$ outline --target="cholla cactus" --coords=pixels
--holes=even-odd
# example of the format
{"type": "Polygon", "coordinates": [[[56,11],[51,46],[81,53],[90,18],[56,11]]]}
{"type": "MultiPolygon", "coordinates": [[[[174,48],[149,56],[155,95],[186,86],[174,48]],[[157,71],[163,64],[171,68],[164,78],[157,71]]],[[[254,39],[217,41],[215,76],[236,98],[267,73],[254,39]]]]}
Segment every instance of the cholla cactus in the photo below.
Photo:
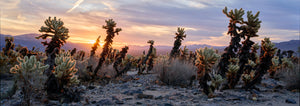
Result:
{"type": "Polygon", "coordinates": [[[277,57],[273,57],[271,61],[272,61],[272,66],[270,66],[270,69],[268,71],[271,78],[274,78],[274,76],[277,70],[280,66],[279,65],[279,58],[277,57]]]}
{"type": "Polygon", "coordinates": [[[79,83],[79,82],[75,76],[75,74],[78,70],[75,68],[76,62],[72,57],[69,52],[60,52],[55,59],[55,63],[57,66],[55,68],[54,74],[57,79],[58,79],[60,86],[61,87],[63,88],[64,85],[68,85],[75,84],[79,83]]]}
{"type": "Polygon", "coordinates": [[[12,37],[5,37],[5,48],[2,48],[3,52],[4,50],[4,55],[9,55],[10,51],[14,49],[15,45],[14,42],[13,44],[14,38],[12,37]]]}
{"type": "Polygon", "coordinates": [[[42,26],[39,31],[40,32],[45,34],[39,35],[41,36],[36,37],[36,39],[40,39],[41,37],[44,41],[45,40],[49,37],[51,37],[51,41],[49,43],[46,41],[44,42],[40,42],[46,46],[47,46],[45,50],[48,57],[48,58],[45,63],[46,64],[50,65],[49,69],[46,70],[46,74],[49,76],[50,75],[52,70],[53,70],[54,64],[55,56],[59,51],[59,50],[63,44],[67,42],[65,41],[69,38],[68,34],[69,32],[68,28],[65,27],[63,22],[59,19],[57,20],[55,16],[52,20],[50,16],[45,22],[44,22],[46,26],[42,26]]]}
{"type": "MultiPolygon", "coordinates": [[[[154,41],[153,40],[149,40],[147,43],[151,44],[150,45],[147,55],[146,54],[145,58],[142,59],[141,64],[140,66],[139,64],[140,68],[139,66],[139,70],[138,74],[142,74],[146,67],[146,62],[148,61],[149,57],[153,58],[149,55],[153,54],[154,51],[154,56],[156,54],[156,50],[153,46],[154,45],[154,41]],[[155,51],[153,50],[155,49],[155,51]]],[[[153,61],[152,59],[151,61],[153,61]]]]}
{"type": "Polygon", "coordinates": [[[119,28],[116,28],[115,30],[116,25],[115,21],[112,20],[114,19],[110,19],[105,21],[106,22],[106,26],[103,26],[104,29],[106,29],[107,37],[106,35],[105,43],[103,47],[103,51],[102,52],[97,66],[94,71],[94,76],[96,76],[98,71],[102,66],[105,61],[106,58],[109,53],[109,49],[111,48],[111,44],[113,43],[113,39],[116,33],[118,36],[118,33],[123,29],[119,28]]]}
{"type": "Polygon", "coordinates": [[[180,49],[180,60],[187,60],[188,52],[189,51],[186,47],[185,45],[183,49],[180,49]]]}
{"type": "Polygon", "coordinates": [[[186,39],[186,35],[184,29],[185,28],[182,28],[178,27],[177,32],[176,34],[175,32],[176,37],[174,38],[177,40],[174,41],[174,45],[170,54],[170,59],[174,58],[178,56],[180,51],[179,50],[179,49],[181,45],[182,39],[183,41],[185,37],[186,39]]]}
{"type": "Polygon", "coordinates": [[[252,44],[250,56],[250,60],[254,61],[256,64],[259,62],[259,58],[257,54],[257,49],[258,51],[259,47],[258,43],[255,43],[253,46],[252,44]]]}
{"type": "Polygon", "coordinates": [[[290,58],[286,58],[286,57],[282,59],[282,65],[281,63],[282,68],[286,68],[293,69],[294,66],[293,63],[290,58]]]}
{"type": "Polygon", "coordinates": [[[153,49],[151,54],[150,54],[149,58],[147,62],[147,67],[148,65],[147,69],[147,73],[153,69],[154,59],[155,57],[156,59],[156,48],[153,47],[152,49],[153,49]]]}
{"type": "Polygon", "coordinates": [[[31,56],[29,59],[28,56],[25,56],[24,59],[23,59],[19,57],[17,59],[19,64],[16,65],[10,69],[10,72],[17,75],[19,80],[18,83],[19,87],[22,87],[23,96],[25,101],[25,105],[30,105],[30,99],[34,93],[38,88],[40,91],[45,82],[47,77],[43,75],[43,71],[49,67],[49,65],[43,65],[41,62],[37,61],[36,57],[35,56],[31,56]]]}
{"type": "Polygon", "coordinates": [[[213,86],[209,86],[208,83],[208,81],[212,79],[209,73],[211,73],[211,69],[213,64],[217,61],[220,56],[218,54],[217,55],[213,49],[208,49],[206,46],[204,49],[200,49],[196,50],[197,55],[196,60],[196,66],[198,67],[197,76],[198,80],[199,78],[199,83],[201,87],[202,88],[203,88],[205,94],[210,96],[211,97],[213,92],[215,88],[213,86]]]}
{"type": "Polygon", "coordinates": [[[100,37],[102,36],[98,36],[98,37],[92,48],[91,52],[90,57],[93,57],[94,56],[96,51],[98,47],[99,46],[100,46],[99,42],[100,44],[100,37]]]}
{"type": "Polygon", "coordinates": [[[123,62],[121,61],[125,58],[126,54],[127,53],[129,48],[127,47],[129,46],[124,46],[126,47],[122,48],[121,52],[119,53],[116,59],[116,60],[113,65],[114,68],[118,75],[120,72],[118,68],[118,66],[123,62]]]}
{"type": "Polygon", "coordinates": [[[244,81],[244,85],[246,85],[250,83],[254,78],[255,77],[255,73],[256,71],[255,70],[251,70],[249,74],[245,73],[242,74],[242,80],[244,81]]]}
{"type": "Polygon", "coordinates": [[[256,71],[255,78],[244,87],[247,89],[248,89],[254,86],[254,84],[262,82],[261,81],[263,76],[267,71],[268,70],[270,69],[270,66],[272,66],[272,61],[271,61],[276,51],[275,44],[272,43],[269,38],[264,38],[264,40],[262,40],[261,47],[261,51],[262,49],[263,53],[260,58],[260,64],[259,64],[257,69],[256,71]]]}

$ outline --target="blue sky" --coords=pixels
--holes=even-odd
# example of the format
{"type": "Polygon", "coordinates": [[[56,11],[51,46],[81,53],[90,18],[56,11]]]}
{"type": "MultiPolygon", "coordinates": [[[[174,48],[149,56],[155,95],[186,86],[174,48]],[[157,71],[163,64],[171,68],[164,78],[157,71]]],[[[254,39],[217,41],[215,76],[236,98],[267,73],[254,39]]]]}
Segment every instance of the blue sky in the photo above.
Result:
{"type": "Polygon", "coordinates": [[[173,45],[175,33],[178,27],[184,27],[186,30],[187,38],[184,40],[183,45],[199,44],[207,44],[219,46],[227,46],[230,40],[229,35],[226,35],[229,19],[221,11],[226,5],[229,9],[242,8],[246,11],[251,11],[255,13],[260,10],[260,18],[262,22],[259,32],[259,37],[253,39],[256,43],[265,37],[270,37],[272,41],[276,42],[292,40],[299,40],[300,12],[300,0],[0,0],[1,16],[1,34],[19,35],[29,33],[38,33],[39,28],[44,25],[44,21],[50,16],[60,18],[65,22],[65,26],[70,30],[68,41],[74,42],[89,43],[94,42],[98,35],[102,35],[101,41],[105,40],[105,31],[102,27],[107,19],[113,18],[117,23],[117,27],[123,28],[119,35],[114,38],[114,45],[147,45],[147,41],[151,39],[155,41],[155,45],[173,45]]]}

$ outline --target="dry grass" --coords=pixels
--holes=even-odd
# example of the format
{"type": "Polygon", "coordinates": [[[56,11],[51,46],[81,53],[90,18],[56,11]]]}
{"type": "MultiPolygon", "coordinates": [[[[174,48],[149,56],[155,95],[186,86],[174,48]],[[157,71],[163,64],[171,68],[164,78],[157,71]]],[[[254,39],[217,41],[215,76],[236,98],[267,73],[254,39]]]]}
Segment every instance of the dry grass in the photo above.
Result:
{"type": "Polygon", "coordinates": [[[299,92],[300,88],[300,64],[294,64],[294,67],[291,69],[285,68],[278,70],[278,72],[276,76],[280,78],[279,79],[284,81],[285,83],[286,81],[286,88],[289,90],[298,90],[299,92]]]}
{"type": "Polygon", "coordinates": [[[174,60],[168,64],[167,59],[159,59],[159,60],[154,67],[154,71],[159,75],[158,77],[160,80],[168,85],[181,86],[185,87],[190,85],[191,83],[192,85],[191,81],[195,79],[197,73],[196,72],[196,68],[194,65],[187,62],[183,62],[179,60],[174,60]]]}

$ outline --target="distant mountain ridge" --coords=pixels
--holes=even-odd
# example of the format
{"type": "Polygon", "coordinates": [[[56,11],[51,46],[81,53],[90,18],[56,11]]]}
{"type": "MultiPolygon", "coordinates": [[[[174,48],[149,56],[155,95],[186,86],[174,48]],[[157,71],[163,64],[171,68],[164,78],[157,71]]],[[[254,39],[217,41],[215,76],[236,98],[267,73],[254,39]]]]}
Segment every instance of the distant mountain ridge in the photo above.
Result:
{"type": "MultiPolygon", "coordinates": [[[[19,44],[22,46],[27,47],[30,49],[34,46],[37,48],[39,48],[40,51],[44,51],[45,47],[40,43],[45,40],[39,39],[34,39],[41,34],[37,34],[33,33],[31,34],[26,34],[14,36],[14,42],[16,46],[19,44]]],[[[291,40],[289,41],[282,42],[278,43],[275,43],[275,46],[283,51],[286,50],[292,50],[296,52],[298,50],[298,46],[300,46],[300,40],[291,40]]],[[[62,48],[66,50],[72,50],[73,48],[77,48],[77,50],[83,50],[88,53],[90,52],[92,44],[83,43],[79,43],[67,42],[62,48]]],[[[127,45],[129,46],[129,50],[128,54],[135,55],[141,55],[145,50],[146,54],[149,47],[150,46],[127,45]]],[[[204,44],[202,45],[188,45],[187,47],[190,51],[194,51],[199,48],[210,47],[208,48],[213,47],[214,49],[218,49],[219,51],[223,51],[225,47],[226,46],[213,46],[204,44]]],[[[170,52],[172,48],[172,46],[166,46],[156,45],[154,46],[157,50],[157,53],[160,54],[165,54],[170,52]]],[[[5,44],[5,37],[11,37],[11,35],[8,35],[0,34],[0,45],[1,51],[5,44]]],[[[97,52],[100,52],[102,49],[103,48],[98,48],[97,52]]],[[[120,50],[122,48],[115,48],[120,50]]],[[[180,47],[183,48],[184,44],[180,47]]]]}

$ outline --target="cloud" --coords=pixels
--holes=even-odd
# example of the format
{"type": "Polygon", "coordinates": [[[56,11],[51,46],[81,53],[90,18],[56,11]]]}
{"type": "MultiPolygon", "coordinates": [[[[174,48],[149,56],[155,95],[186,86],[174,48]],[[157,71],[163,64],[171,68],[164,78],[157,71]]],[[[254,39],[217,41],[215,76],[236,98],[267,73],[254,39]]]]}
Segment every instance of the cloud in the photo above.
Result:
{"type": "Polygon", "coordinates": [[[294,39],[299,39],[299,28],[300,16],[299,12],[300,0],[291,0],[287,1],[275,0],[258,1],[258,0],[245,1],[233,0],[203,0],[199,1],[191,0],[120,0],[77,0],[74,5],[74,0],[0,0],[0,6],[2,10],[1,19],[1,32],[4,34],[18,35],[28,33],[38,33],[39,28],[44,25],[44,22],[49,16],[54,17],[61,18],[70,31],[69,35],[71,36],[67,41],[76,42],[89,42],[95,40],[100,34],[102,42],[105,38],[106,32],[102,27],[107,19],[113,18],[116,22],[118,27],[124,29],[114,39],[114,43],[119,44],[125,44],[144,45],[150,39],[155,40],[155,45],[173,45],[175,34],[178,26],[186,29],[187,38],[182,42],[185,44],[197,44],[228,45],[231,38],[223,33],[227,31],[229,19],[222,13],[222,9],[227,5],[229,9],[242,8],[246,11],[252,10],[254,14],[258,11],[262,12],[259,17],[262,22],[261,28],[258,33],[261,37],[253,38],[254,42],[259,42],[264,37],[269,37],[276,41],[284,41],[294,39]]]}
{"type": "Polygon", "coordinates": [[[71,9],[70,9],[65,13],[68,13],[72,11],[81,4],[84,0],[78,0],[71,9]]]}

